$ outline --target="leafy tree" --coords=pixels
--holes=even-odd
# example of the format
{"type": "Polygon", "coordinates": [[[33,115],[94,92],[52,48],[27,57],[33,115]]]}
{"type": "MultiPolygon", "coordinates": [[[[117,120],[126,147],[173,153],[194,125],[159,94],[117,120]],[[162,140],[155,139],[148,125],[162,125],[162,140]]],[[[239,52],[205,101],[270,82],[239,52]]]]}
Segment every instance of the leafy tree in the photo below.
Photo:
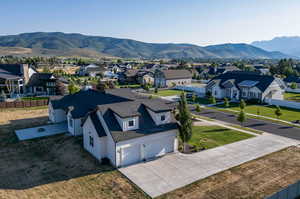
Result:
{"type": "Polygon", "coordinates": [[[199,113],[200,111],[201,113],[201,109],[199,104],[196,104],[195,107],[195,111],[199,113]]]}
{"type": "Polygon", "coordinates": [[[214,96],[210,96],[209,99],[210,104],[216,104],[216,98],[214,96]]]}
{"type": "Polygon", "coordinates": [[[108,84],[107,84],[104,82],[103,82],[100,80],[96,86],[96,89],[99,91],[104,92],[106,88],[107,90],[109,88],[108,84]]]}
{"type": "Polygon", "coordinates": [[[59,95],[65,95],[66,91],[66,87],[65,86],[61,81],[57,81],[56,84],[56,94],[59,95]]]}
{"type": "Polygon", "coordinates": [[[144,86],[144,90],[149,91],[150,87],[149,84],[145,84],[144,86]]]}
{"type": "Polygon", "coordinates": [[[290,87],[292,88],[290,89],[297,89],[298,85],[297,87],[297,83],[293,82],[292,82],[290,87]]]}
{"type": "Polygon", "coordinates": [[[224,98],[224,103],[225,107],[229,107],[230,106],[228,98],[224,98]]]}
{"type": "Polygon", "coordinates": [[[279,118],[282,114],[283,114],[279,106],[276,106],[275,114],[277,117],[278,120],[279,118]]]}
{"type": "Polygon", "coordinates": [[[195,103],[197,99],[197,97],[194,93],[192,96],[192,101],[195,103]]]}
{"type": "Polygon", "coordinates": [[[241,110],[237,117],[237,122],[238,120],[241,124],[242,127],[243,125],[243,124],[246,120],[246,115],[243,109],[241,109],[241,110]]]}
{"type": "Polygon", "coordinates": [[[148,99],[149,97],[149,99],[153,99],[153,95],[149,95],[148,99]]]}
{"type": "Polygon", "coordinates": [[[245,109],[246,105],[245,101],[242,99],[240,102],[240,109],[243,110],[245,109]]]}
{"type": "Polygon", "coordinates": [[[183,143],[183,151],[186,153],[188,150],[188,146],[187,142],[191,139],[192,135],[192,118],[189,110],[187,106],[187,102],[185,93],[183,91],[181,94],[178,108],[179,112],[177,117],[179,124],[179,136],[183,143]]]}
{"type": "Polygon", "coordinates": [[[47,67],[45,66],[42,71],[44,73],[50,73],[51,72],[49,68],[50,67],[47,67]]]}
{"type": "Polygon", "coordinates": [[[72,83],[70,84],[69,84],[68,88],[69,94],[73,94],[81,90],[80,89],[80,88],[74,84],[72,83]]]}

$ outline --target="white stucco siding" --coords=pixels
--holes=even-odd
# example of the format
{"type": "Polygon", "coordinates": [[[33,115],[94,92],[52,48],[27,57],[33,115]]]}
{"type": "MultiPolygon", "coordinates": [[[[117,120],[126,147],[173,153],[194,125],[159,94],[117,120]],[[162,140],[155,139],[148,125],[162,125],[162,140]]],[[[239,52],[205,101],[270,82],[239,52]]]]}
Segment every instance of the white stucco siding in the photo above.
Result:
{"type": "Polygon", "coordinates": [[[273,91],[272,94],[271,99],[282,100],[284,99],[284,91],[277,82],[275,79],[265,91],[264,93],[263,91],[262,97],[263,101],[267,96],[268,98],[268,94],[272,91],[273,91]]]}
{"type": "Polygon", "coordinates": [[[107,158],[109,158],[112,165],[116,166],[116,149],[115,145],[116,145],[114,141],[106,124],[101,113],[102,112],[97,111],[97,114],[100,121],[105,131],[107,136],[106,137],[106,152],[107,158]]]}
{"type": "Polygon", "coordinates": [[[134,130],[139,128],[139,122],[138,117],[121,118],[117,115],[117,114],[114,114],[117,120],[123,131],[134,130]],[[129,126],[129,121],[133,121],[134,126],[133,124],[133,126],[129,126]]]}
{"type": "Polygon", "coordinates": [[[94,126],[91,121],[90,116],[85,122],[83,126],[83,142],[84,148],[94,156],[97,160],[101,161],[102,158],[107,157],[107,152],[106,147],[107,141],[106,137],[99,137],[94,126]],[[93,140],[93,144],[91,144],[91,138],[90,138],[91,136],[93,140]]]}
{"type": "Polygon", "coordinates": [[[48,108],[49,120],[54,123],[58,123],[63,122],[67,120],[67,116],[65,111],[61,109],[53,109],[51,102],[49,102],[48,108]]]}
{"type": "Polygon", "coordinates": [[[171,120],[171,112],[169,111],[170,112],[166,112],[156,113],[147,108],[148,113],[150,114],[152,118],[156,125],[159,125],[169,123],[171,120]],[[164,117],[165,115],[165,120],[161,120],[163,115],[164,117]]]}
{"type": "MultiPolygon", "coordinates": [[[[122,166],[124,162],[129,163],[122,157],[122,153],[124,156],[124,151],[128,151],[128,148],[131,148],[135,150],[139,150],[141,151],[136,151],[131,155],[135,155],[137,157],[129,157],[134,161],[143,161],[144,159],[148,159],[157,157],[159,155],[163,155],[166,153],[168,153],[177,151],[178,147],[178,143],[176,135],[177,135],[177,130],[170,130],[172,131],[168,131],[151,135],[119,142],[116,145],[116,151],[117,149],[116,158],[116,165],[117,167],[122,166]],[[155,157],[147,157],[147,154],[151,154],[155,157]],[[155,145],[155,147],[150,147],[157,143],[161,143],[159,145],[155,145]],[[149,150],[153,150],[154,151],[149,151],[149,150]]],[[[135,163],[137,162],[132,162],[135,163]]]]}
{"type": "Polygon", "coordinates": [[[225,93],[224,93],[223,89],[222,89],[217,85],[216,85],[212,87],[211,92],[212,96],[213,96],[218,99],[221,99],[225,97],[225,93]]]}
{"type": "Polygon", "coordinates": [[[82,126],[81,127],[82,121],[81,123],[82,118],[73,118],[70,112],[68,112],[67,116],[68,130],[72,135],[77,136],[82,135],[83,131],[82,126]]]}
{"type": "Polygon", "coordinates": [[[34,70],[30,67],[29,67],[28,72],[29,78],[34,74],[37,72],[34,70]]]}
{"type": "Polygon", "coordinates": [[[242,91],[241,96],[242,98],[253,99],[260,99],[261,101],[261,96],[262,92],[256,87],[252,87],[250,88],[243,88],[242,91]]]}

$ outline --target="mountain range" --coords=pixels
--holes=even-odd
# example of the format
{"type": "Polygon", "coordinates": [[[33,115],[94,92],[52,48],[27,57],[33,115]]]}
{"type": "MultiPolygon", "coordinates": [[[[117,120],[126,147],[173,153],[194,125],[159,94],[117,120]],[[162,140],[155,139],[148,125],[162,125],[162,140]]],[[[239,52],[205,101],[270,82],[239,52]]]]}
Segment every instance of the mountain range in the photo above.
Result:
{"type": "Polygon", "coordinates": [[[292,57],[292,56],[276,51],[267,51],[251,45],[245,44],[228,44],[214,45],[202,47],[197,45],[189,44],[159,43],[147,43],[129,39],[122,39],[109,37],[95,36],[91,36],[74,33],[50,32],[36,32],[34,33],[26,33],[15,35],[0,36],[0,55],[40,56],[72,56],[95,57],[101,57],[106,56],[128,58],[189,58],[235,58],[239,59],[243,58],[256,59],[278,59],[292,57]]]}
{"type": "Polygon", "coordinates": [[[275,37],[274,39],[265,41],[256,41],[251,44],[262,49],[269,51],[279,51],[286,54],[292,55],[298,57],[300,57],[300,38],[299,36],[296,36],[292,37],[275,37]]]}

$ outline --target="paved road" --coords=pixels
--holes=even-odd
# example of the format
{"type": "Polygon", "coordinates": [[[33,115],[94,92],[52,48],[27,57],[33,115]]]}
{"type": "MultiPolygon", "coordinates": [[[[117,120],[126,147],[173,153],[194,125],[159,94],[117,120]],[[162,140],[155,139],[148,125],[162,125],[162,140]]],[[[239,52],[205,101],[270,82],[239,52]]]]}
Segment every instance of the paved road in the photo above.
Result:
{"type": "MultiPolygon", "coordinates": [[[[274,123],[270,121],[262,120],[257,119],[247,118],[247,121],[243,124],[247,127],[267,132],[273,134],[283,136],[288,138],[300,140],[300,128],[288,126],[288,125],[274,123]]],[[[222,112],[217,110],[207,109],[201,109],[203,110],[199,113],[194,112],[196,111],[192,111],[193,113],[213,119],[226,122],[240,125],[236,118],[236,115],[231,113],[222,112]]]]}
{"type": "Polygon", "coordinates": [[[299,141],[273,135],[269,134],[265,134],[252,138],[204,151],[192,154],[186,154],[176,153],[165,156],[150,162],[142,163],[119,169],[126,176],[149,195],[155,197],[168,192],[184,186],[222,171],[268,154],[299,143],[299,141]]]}

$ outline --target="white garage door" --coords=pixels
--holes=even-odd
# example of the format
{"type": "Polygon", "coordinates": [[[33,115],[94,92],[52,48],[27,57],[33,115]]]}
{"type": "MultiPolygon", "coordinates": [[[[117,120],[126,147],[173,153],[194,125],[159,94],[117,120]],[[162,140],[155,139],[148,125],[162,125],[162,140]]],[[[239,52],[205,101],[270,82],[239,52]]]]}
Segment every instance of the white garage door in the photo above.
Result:
{"type": "Polygon", "coordinates": [[[124,148],[122,148],[121,162],[121,166],[125,166],[139,162],[141,159],[141,152],[140,145],[132,145],[132,146],[124,148]]]}
{"type": "Polygon", "coordinates": [[[160,140],[156,140],[150,143],[145,145],[145,157],[146,159],[150,159],[161,156],[167,153],[172,152],[173,152],[174,148],[174,138],[172,137],[168,138],[167,138],[160,140]]]}

